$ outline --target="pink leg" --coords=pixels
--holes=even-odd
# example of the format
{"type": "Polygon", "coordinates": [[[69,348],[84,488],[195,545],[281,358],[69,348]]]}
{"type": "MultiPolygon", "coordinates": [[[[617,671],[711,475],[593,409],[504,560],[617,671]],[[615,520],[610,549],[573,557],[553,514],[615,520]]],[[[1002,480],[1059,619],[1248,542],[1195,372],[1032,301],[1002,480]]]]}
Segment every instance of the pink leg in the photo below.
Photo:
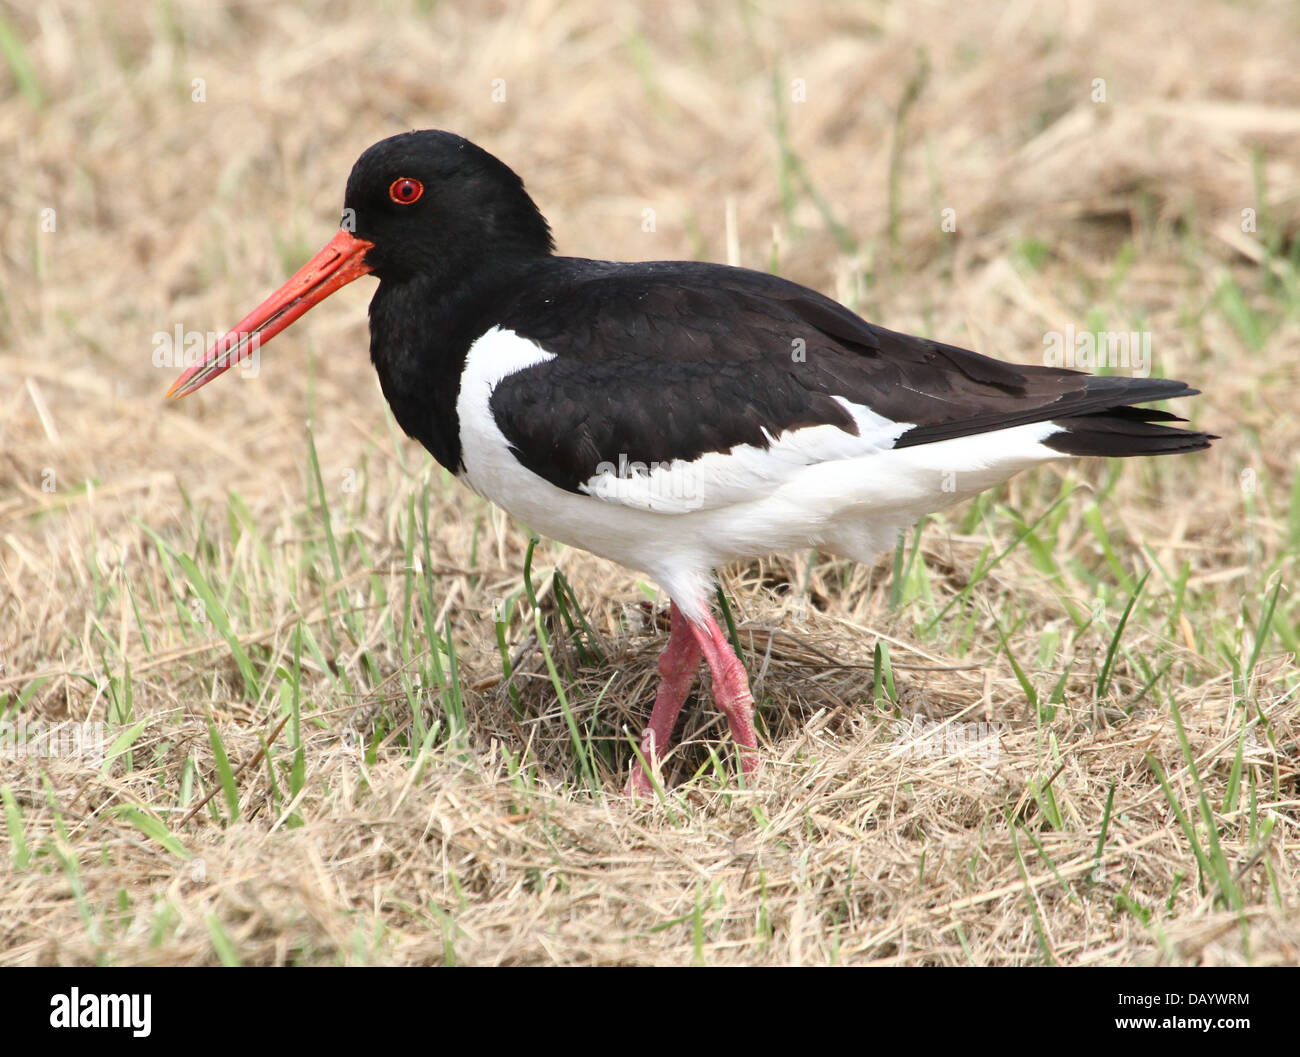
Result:
{"type": "MultiPolygon", "coordinates": [[[[670,639],[658,662],[660,680],[650,720],[641,740],[641,751],[646,763],[654,769],[661,759],[660,751],[669,744],[678,715],[694,681],[701,657],[701,649],[692,626],[674,603],[671,608],[670,639]]],[[[652,786],[640,760],[635,763],[624,791],[628,796],[651,795],[652,786]]]]}
{"type": "Polygon", "coordinates": [[[743,773],[749,775],[755,771],[760,761],[753,722],[754,706],[746,672],[727,639],[710,613],[706,613],[705,622],[702,626],[690,624],[692,630],[712,673],[714,701],[729,719],[733,740],[738,747],[743,773]]]}

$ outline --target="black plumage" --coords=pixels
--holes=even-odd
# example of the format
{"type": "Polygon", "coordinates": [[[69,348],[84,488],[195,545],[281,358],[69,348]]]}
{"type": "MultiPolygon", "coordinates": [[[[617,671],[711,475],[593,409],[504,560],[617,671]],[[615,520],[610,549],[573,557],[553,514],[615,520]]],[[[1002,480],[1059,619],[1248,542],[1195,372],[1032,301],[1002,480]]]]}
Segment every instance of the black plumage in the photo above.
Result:
{"type": "Polygon", "coordinates": [[[707,263],[681,262],[616,263],[546,255],[493,273],[474,296],[451,304],[424,333],[429,345],[412,365],[419,377],[400,377],[381,351],[413,347],[403,331],[411,318],[402,298],[381,288],[372,307],[372,344],[386,393],[403,425],[451,469],[459,469],[455,430],[455,381],[473,341],[495,325],[515,332],[557,357],[508,377],[497,386],[490,406],[523,465],[559,487],[576,492],[601,463],[687,461],[744,444],[765,447],[783,432],[826,423],[856,433],[855,421],[835,396],[911,426],[896,442],[900,448],[1042,421],[1056,421],[1067,430],[1049,443],[1064,454],[1139,455],[1207,447],[1210,435],[1152,424],[1174,416],[1144,411],[1140,430],[1131,411],[1105,418],[1132,403],[1194,395],[1184,383],[1161,379],[1099,377],[1061,368],[1006,363],[968,350],[880,328],[811,289],[769,274],[707,263]]]}

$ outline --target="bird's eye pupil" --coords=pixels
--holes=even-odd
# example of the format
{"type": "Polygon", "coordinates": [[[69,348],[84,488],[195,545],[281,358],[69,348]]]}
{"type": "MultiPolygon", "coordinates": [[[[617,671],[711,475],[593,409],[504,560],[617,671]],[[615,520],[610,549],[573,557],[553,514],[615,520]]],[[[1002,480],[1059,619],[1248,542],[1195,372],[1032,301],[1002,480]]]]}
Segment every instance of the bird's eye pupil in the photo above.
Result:
{"type": "Polygon", "coordinates": [[[420,198],[424,189],[420,181],[410,178],[399,178],[390,185],[389,191],[390,199],[399,204],[412,204],[420,198]]]}

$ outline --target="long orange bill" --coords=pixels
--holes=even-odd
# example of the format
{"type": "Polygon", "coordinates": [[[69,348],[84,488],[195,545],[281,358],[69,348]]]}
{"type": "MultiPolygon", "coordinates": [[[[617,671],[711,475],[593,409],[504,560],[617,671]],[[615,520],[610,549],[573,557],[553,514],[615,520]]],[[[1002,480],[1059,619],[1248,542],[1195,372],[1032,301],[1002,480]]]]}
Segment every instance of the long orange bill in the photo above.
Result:
{"type": "Polygon", "coordinates": [[[176,381],[166,395],[171,400],[188,395],[246,359],[258,348],[303,315],[313,306],[348,283],[372,271],[363,259],[373,243],[357,238],[345,230],[341,231],[290,279],[212,346],[201,361],[187,369],[176,381]]]}

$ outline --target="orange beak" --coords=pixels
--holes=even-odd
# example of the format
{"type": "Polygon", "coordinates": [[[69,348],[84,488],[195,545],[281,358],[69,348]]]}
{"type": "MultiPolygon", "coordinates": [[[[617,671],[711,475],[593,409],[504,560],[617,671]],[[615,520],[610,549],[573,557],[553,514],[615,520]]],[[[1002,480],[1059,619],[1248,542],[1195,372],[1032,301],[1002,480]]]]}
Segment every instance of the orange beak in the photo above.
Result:
{"type": "Polygon", "coordinates": [[[190,394],[231,368],[249,358],[254,351],[307,312],[313,306],[347,284],[372,270],[364,261],[366,252],[373,247],[373,243],[357,238],[345,230],[341,231],[290,279],[212,346],[201,361],[187,369],[176,381],[166,395],[170,399],[178,399],[190,394]]]}

